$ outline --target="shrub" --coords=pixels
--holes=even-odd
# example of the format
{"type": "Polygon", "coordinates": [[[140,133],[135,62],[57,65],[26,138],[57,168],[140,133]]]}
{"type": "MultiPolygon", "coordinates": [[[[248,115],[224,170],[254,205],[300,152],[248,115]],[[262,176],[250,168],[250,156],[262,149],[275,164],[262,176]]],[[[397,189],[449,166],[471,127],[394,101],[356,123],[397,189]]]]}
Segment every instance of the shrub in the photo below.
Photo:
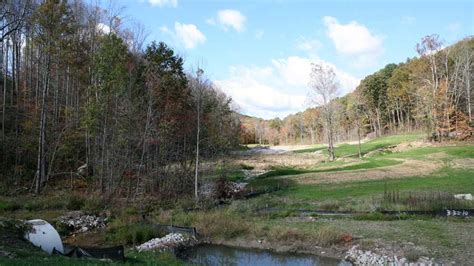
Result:
{"type": "Polygon", "coordinates": [[[53,196],[54,197],[48,196],[44,196],[40,198],[39,197],[38,201],[41,201],[42,207],[44,209],[63,209],[67,203],[67,202],[63,197],[53,196]]]}
{"type": "Polygon", "coordinates": [[[317,243],[322,246],[328,246],[339,243],[341,241],[342,241],[343,234],[338,230],[329,226],[324,226],[320,228],[319,229],[315,235],[317,243]]]}
{"type": "Polygon", "coordinates": [[[44,209],[44,206],[42,201],[38,200],[32,200],[34,201],[30,201],[26,203],[25,202],[24,208],[29,211],[35,211],[44,209]]]}
{"type": "Polygon", "coordinates": [[[19,202],[13,201],[0,201],[0,212],[7,211],[14,211],[20,209],[22,207],[19,202]]]}
{"type": "Polygon", "coordinates": [[[208,212],[203,212],[196,215],[195,220],[193,224],[197,229],[199,233],[205,237],[222,238],[227,239],[234,238],[248,232],[249,226],[245,220],[240,217],[235,215],[231,213],[220,210],[208,212]]]}
{"type": "Polygon", "coordinates": [[[380,201],[379,205],[386,209],[391,209],[395,206],[402,206],[403,210],[432,211],[436,211],[448,208],[458,209],[471,208],[474,206],[471,202],[459,200],[455,199],[451,193],[440,191],[421,191],[415,192],[407,191],[402,193],[397,190],[390,190],[385,187],[383,199],[380,201]]]}
{"type": "Polygon", "coordinates": [[[101,199],[96,197],[92,197],[85,200],[84,205],[82,209],[87,212],[90,213],[96,214],[103,210],[105,207],[105,202],[101,199]]]}
{"type": "Polygon", "coordinates": [[[131,245],[135,245],[140,244],[149,240],[153,238],[165,236],[165,233],[159,230],[152,225],[146,224],[136,224],[134,225],[127,225],[118,227],[110,228],[107,232],[107,239],[112,242],[116,244],[131,245]]]}
{"type": "Polygon", "coordinates": [[[272,212],[269,217],[271,219],[284,218],[288,217],[295,216],[296,213],[292,210],[284,210],[280,211],[272,212]]]}
{"type": "Polygon", "coordinates": [[[76,195],[72,195],[68,198],[67,202],[66,207],[68,210],[80,210],[84,205],[85,201],[83,197],[76,195]]]}
{"type": "Polygon", "coordinates": [[[272,238],[278,241],[288,242],[305,241],[307,240],[308,236],[309,235],[297,229],[290,228],[284,227],[275,227],[270,230],[269,235],[272,238]]]}
{"type": "Polygon", "coordinates": [[[419,258],[423,255],[420,251],[413,249],[404,253],[404,255],[407,259],[410,262],[414,262],[418,261],[419,258]]]}
{"type": "Polygon", "coordinates": [[[323,210],[332,211],[336,211],[340,208],[341,204],[341,202],[333,200],[326,200],[320,204],[320,208],[323,210]]]}
{"type": "Polygon", "coordinates": [[[247,165],[243,163],[241,163],[240,166],[243,170],[253,170],[254,168],[254,166],[247,165]]]}
{"type": "Polygon", "coordinates": [[[267,193],[285,189],[292,185],[294,181],[286,179],[282,179],[262,178],[258,178],[254,180],[245,188],[249,191],[254,192],[262,192],[267,193]]]}

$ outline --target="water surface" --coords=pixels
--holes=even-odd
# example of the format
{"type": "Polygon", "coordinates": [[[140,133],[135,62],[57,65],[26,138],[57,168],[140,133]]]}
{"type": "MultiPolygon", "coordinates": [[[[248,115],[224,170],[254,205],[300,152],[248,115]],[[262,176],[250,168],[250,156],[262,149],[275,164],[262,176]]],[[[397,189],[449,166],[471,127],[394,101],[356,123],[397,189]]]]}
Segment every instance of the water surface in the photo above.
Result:
{"type": "Polygon", "coordinates": [[[189,249],[180,254],[179,257],[184,260],[201,265],[233,265],[237,266],[244,265],[257,265],[261,266],[272,265],[299,266],[314,265],[352,265],[349,263],[340,261],[340,260],[312,255],[287,253],[279,253],[265,250],[230,247],[219,245],[199,245],[199,246],[189,249]]]}

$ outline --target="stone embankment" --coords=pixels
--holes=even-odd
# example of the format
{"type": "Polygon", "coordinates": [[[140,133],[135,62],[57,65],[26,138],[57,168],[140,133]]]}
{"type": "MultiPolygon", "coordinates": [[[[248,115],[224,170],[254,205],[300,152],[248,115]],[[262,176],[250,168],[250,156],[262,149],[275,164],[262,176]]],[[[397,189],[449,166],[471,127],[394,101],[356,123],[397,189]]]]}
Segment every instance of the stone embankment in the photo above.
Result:
{"type": "Polygon", "coordinates": [[[380,254],[373,251],[368,250],[366,251],[362,250],[356,245],[346,252],[345,260],[350,262],[355,265],[435,265],[434,259],[426,257],[420,257],[415,261],[409,261],[406,257],[389,254],[380,254]]]}
{"type": "Polygon", "coordinates": [[[178,248],[184,248],[189,247],[194,245],[198,242],[195,237],[177,233],[171,233],[161,238],[155,238],[148,241],[136,247],[139,252],[151,250],[160,250],[158,251],[170,250],[178,248]]]}

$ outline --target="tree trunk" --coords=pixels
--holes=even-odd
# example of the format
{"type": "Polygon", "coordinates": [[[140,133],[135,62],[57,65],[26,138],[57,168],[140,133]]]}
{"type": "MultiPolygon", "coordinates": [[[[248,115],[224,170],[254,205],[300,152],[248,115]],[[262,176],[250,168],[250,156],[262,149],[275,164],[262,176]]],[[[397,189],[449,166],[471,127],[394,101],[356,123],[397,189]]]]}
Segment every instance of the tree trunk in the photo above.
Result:
{"type": "Polygon", "coordinates": [[[358,152],[359,158],[362,158],[361,151],[361,139],[360,128],[360,124],[358,124],[357,128],[358,144],[358,152]]]}
{"type": "Polygon", "coordinates": [[[467,64],[466,69],[466,91],[467,105],[468,109],[469,121],[472,122],[472,118],[471,103],[471,94],[470,79],[470,75],[471,73],[469,68],[471,64],[467,64]]]}
{"type": "Polygon", "coordinates": [[[3,96],[2,115],[2,140],[4,140],[5,134],[5,121],[6,107],[7,87],[7,82],[8,74],[7,76],[8,68],[8,40],[4,40],[6,43],[3,56],[4,56],[3,79],[3,96]]]}
{"type": "Polygon", "coordinates": [[[376,109],[376,119],[378,131],[378,135],[379,137],[382,136],[381,128],[380,117],[380,111],[377,107],[376,109]]]}
{"type": "Polygon", "coordinates": [[[37,166],[36,177],[36,181],[35,194],[40,194],[46,174],[46,132],[47,120],[48,104],[47,97],[49,87],[50,65],[50,58],[48,55],[47,63],[45,69],[45,73],[44,82],[42,92],[41,104],[40,127],[38,149],[37,166]]]}
{"type": "MultiPolygon", "coordinates": [[[[195,161],[196,159],[195,166],[194,191],[196,203],[199,199],[198,190],[198,184],[199,164],[199,158],[200,138],[200,130],[201,124],[200,126],[201,120],[200,122],[201,106],[202,89],[200,83],[197,84],[198,88],[197,111],[197,122],[196,143],[196,154],[195,161]]],[[[198,80],[199,78],[199,73],[198,75],[198,80]]]]}

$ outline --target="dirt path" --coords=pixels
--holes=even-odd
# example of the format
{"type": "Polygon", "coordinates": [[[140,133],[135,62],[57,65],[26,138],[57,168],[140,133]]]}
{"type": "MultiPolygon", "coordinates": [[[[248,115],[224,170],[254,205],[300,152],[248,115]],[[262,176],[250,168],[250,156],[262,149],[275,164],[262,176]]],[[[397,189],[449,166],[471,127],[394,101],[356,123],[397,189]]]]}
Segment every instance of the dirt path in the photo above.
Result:
{"type": "Polygon", "coordinates": [[[311,184],[336,183],[349,181],[370,180],[378,180],[388,178],[400,178],[412,176],[422,176],[431,174],[442,166],[442,162],[433,160],[429,161],[421,160],[411,160],[404,160],[403,163],[396,165],[364,170],[339,171],[335,172],[311,173],[291,176],[291,178],[302,184],[311,184]]]}

